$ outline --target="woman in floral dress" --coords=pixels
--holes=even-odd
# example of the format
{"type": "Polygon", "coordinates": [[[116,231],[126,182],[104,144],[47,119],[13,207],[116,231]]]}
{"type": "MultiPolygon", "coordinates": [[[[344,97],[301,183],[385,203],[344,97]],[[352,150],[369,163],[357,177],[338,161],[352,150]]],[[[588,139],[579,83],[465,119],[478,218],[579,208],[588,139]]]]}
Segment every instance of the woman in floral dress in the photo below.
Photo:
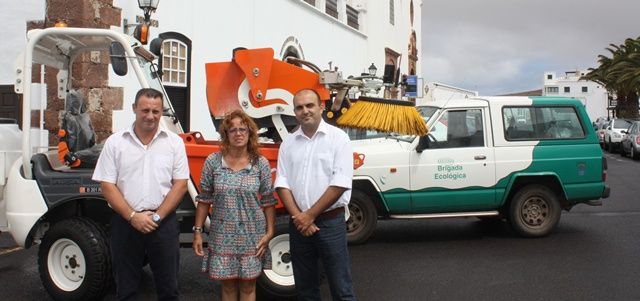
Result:
{"type": "Polygon", "coordinates": [[[202,270],[208,273],[209,277],[222,282],[222,300],[255,300],[256,280],[264,268],[270,268],[271,260],[268,243],[275,233],[275,214],[271,170],[268,160],[258,153],[257,126],[250,117],[238,109],[228,114],[220,125],[219,132],[222,141],[220,152],[209,155],[203,167],[201,178],[201,192],[197,197],[198,205],[196,211],[193,246],[196,255],[203,256],[202,270]],[[208,248],[203,251],[202,236],[202,227],[211,206],[213,211],[210,216],[211,224],[209,231],[208,248]]]}

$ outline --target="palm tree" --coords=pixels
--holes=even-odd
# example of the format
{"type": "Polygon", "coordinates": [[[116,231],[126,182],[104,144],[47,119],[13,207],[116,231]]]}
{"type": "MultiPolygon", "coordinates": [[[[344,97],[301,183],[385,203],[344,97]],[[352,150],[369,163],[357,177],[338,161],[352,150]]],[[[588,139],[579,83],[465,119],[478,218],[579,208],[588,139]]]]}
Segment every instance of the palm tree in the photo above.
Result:
{"type": "Polygon", "coordinates": [[[598,60],[599,66],[596,68],[589,68],[590,72],[582,78],[599,83],[604,86],[610,95],[615,95],[617,101],[616,112],[617,117],[638,119],[638,96],[640,93],[640,37],[635,39],[627,38],[624,43],[620,45],[610,44],[610,47],[604,48],[611,53],[611,58],[604,55],[598,55],[598,60]]]}

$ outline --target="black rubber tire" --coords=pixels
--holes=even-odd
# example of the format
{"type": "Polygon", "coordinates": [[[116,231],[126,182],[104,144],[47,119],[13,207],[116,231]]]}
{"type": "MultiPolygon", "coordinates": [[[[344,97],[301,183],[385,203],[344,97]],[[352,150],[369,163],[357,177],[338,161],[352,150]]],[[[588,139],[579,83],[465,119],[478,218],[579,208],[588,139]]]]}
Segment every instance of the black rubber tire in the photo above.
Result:
{"type": "Polygon", "coordinates": [[[365,243],[375,231],[377,223],[377,213],[373,201],[364,193],[358,190],[353,190],[352,192],[351,199],[349,204],[350,216],[347,222],[347,235],[348,243],[353,245],[365,243]]]}
{"type": "MultiPolygon", "coordinates": [[[[288,219],[277,223],[274,238],[271,240],[270,245],[272,256],[272,262],[273,270],[269,271],[263,269],[263,272],[257,280],[257,292],[258,300],[263,299],[273,299],[274,297],[278,300],[294,299],[297,295],[294,282],[293,283],[292,265],[290,255],[290,251],[288,243],[289,239],[288,219]],[[291,281],[292,285],[284,285],[270,278],[269,275],[278,274],[278,271],[292,271],[289,279],[291,281]],[[283,251],[276,248],[272,248],[271,242],[282,244],[286,247],[283,251]],[[280,267],[280,270],[276,267],[276,266],[280,267]],[[284,265],[285,269],[281,269],[284,265]]],[[[280,274],[277,276],[281,276],[285,274],[280,274]]]]}
{"type": "Polygon", "coordinates": [[[607,142],[607,150],[609,153],[613,153],[613,145],[610,140],[608,144],[607,142]]]}
{"type": "Polygon", "coordinates": [[[526,237],[542,237],[548,235],[556,226],[560,218],[561,212],[561,208],[556,195],[552,190],[545,186],[536,184],[532,184],[521,188],[513,197],[510,203],[509,214],[509,222],[513,230],[521,236],[526,237]]]}
{"type": "Polygon", "coordinates": [[[633,145],[631,146],[631,150],[630,157],[634,160],[640,160],[640,155],[637,151],[636,153],[635,149],[633,145]]]}
{"type": "Polygon", "coordinates": [[[618,151],[621,157],[625,157],[626,155],[626,151],[625,153],[624,146],[623,147],[622,142],[619,147],[618,151]]]}
{"type": "Polygon", "coordinates": [[[56,223],[46,232],[38,252],[39,273],[43,284],[48,293],[56,300],[96,300],[101,299],[112,285],[113,281],[111,270],[111,261],[108,238],[105,230],[95,222],[85,218],[73,217],[56,223]],[[73,277],[82,279],[77,281],[65,277],[64,265],[68,273],[73,272],[73,277]],[[63,259],[64,254],[71,255],[71,258],[63,259]],[[68,287],[64,287],[65,284],[72,284],[68,287]],[[84,262],[84,270],[80,263],[84,262]]]}

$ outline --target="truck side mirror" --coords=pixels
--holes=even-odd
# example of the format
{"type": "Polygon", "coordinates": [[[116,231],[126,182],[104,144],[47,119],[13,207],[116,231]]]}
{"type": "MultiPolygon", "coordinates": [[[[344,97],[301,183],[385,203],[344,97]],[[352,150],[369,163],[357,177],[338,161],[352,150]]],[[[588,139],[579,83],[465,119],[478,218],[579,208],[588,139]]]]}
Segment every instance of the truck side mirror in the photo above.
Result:
{"type": "Polygon", "coordinates": [[[430,139],[429,139],[428,135],[423,135],[425,136],[420,136],[418,144],[416,147],[416,151],[419,153],[420,153],[424,150],[429,148],[430,139]]]}
{"type": "Polygon", "coordinates": [[[162,45],[164,41],[164,39],[160,38],[154,38],[150,43],[149,48],[150,52],[159,57],[162,55],[162,45]]]}
{"type": "Polygon", "coordinates": [[[125,53],[124,48],[120,43],[116,42],[112,42],[109,48],[109,52],[111,64],[113,70],[118,76],[122,76],[126,75],[128,71],[127,66],[126,57],[125,53]]]}

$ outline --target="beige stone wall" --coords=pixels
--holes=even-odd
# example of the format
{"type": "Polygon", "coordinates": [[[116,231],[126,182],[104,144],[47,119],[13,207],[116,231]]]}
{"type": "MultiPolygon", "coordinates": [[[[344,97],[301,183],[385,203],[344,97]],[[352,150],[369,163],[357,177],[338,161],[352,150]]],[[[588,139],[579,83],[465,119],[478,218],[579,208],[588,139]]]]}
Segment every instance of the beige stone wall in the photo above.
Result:
{"type": "MultiPolygon", "coordinates": [[[[123,93],[122,88],[108,87],[108,69],[109,60],[107,52],[96,52],[83,54],[75,63],[72,70],[71,87],[82,92],[85,97],[85,104],[91,117],[99,141],[102,141],[111,134],[112,116],[112,111],[122,109],[123,99],[123,93]]],[[[28,22],[27,29],[52,27],[59,20],[64,20],[70,27],[93,28],[108,28],[112,25],[119,25],[121,21],[121,9],[113,6],[113,0],[46,0],[46,9],[44,21],[34,22],[28,22]]],[[[44,116],[45,128],[49,130],[49,139],[50,145],[58,145],[57,133],[61,125],[61,119],[65,102],[57,97],[56,69],[45,68],[45,81],[47,85],[47,96],[48,106],[44,116]]],[[[40,67],[34,67],[32,81],[40,82],[40,67]]]]}

